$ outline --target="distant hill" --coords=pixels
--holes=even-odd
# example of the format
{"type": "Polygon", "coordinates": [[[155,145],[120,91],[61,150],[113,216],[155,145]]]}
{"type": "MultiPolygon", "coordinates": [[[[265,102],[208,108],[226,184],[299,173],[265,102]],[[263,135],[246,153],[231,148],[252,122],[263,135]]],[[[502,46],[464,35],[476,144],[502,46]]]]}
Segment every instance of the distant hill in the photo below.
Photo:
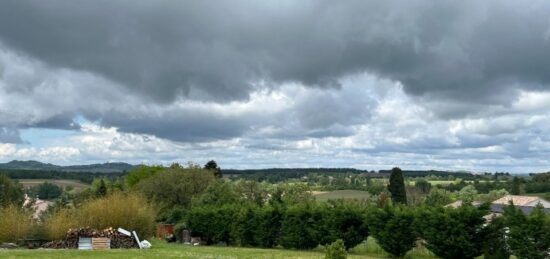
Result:
{"type": "Polygon", "coordinates": [[[119,162],[85,165],[79,165],[61,166],[48,163],[44,163],[37,161],[32,160],[24,161],[15,160],[5,163],[0,163],[0,170],[26,170],[49,171],[79,172],[91,172],[110,173],[114,173],[128,171],[134,168],[135,166],[127,163],[119,162]]]}

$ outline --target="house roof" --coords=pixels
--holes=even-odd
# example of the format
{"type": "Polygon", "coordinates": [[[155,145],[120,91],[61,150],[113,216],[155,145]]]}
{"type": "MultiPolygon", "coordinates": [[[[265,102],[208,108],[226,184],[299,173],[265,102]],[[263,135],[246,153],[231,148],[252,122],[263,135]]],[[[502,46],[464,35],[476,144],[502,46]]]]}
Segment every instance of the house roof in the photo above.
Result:
{"type": "MultiPolygon", "coordinates": [[[[491,204],[490,208],[493,213],[502,213],[504,212],[504,208],[509,205],[501,204],[491,204]]],[[[517,208],[521,210],[524,214],[528,215],[532,213],[535,208],[536,207],[530,206],[514,206],[517,208]]],[[[550,214],[550,208],[544,208],[544,212],[547,214],[550,214]]]]}
{"type": "Polygon", "coordinates": [[[495,201],[494,200],[493,204],[498,204],[509,205],[511,201],[514,205],[519,206],[528,206],[534,202],[541,200],[541,198],[534,196],[529,196],[511,195],[507,195],[495,201]]]}

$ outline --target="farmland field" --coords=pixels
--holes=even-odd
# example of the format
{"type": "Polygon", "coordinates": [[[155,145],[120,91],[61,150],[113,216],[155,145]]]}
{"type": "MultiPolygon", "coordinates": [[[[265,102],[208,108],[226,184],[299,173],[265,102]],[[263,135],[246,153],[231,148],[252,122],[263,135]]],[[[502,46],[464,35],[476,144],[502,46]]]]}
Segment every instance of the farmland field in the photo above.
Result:
{"type": "Polygon", "coordinates": [[[18,182],[22,184],[24,188],[27,188],[35,186],[41,184],[45,182],[49,182],[57,185],[63,188],[67,186],[72,186],[75,190],[79,192],[91,186],[89,185],[76,180],[54,179],[19,179],[18,182]]]}
{"type": "Polygon", "coordinates": [[[319,192],[314,194],[315,198],[320,201],[325,201],[331,199],[364,199],[369,198],[370,194],[369,193],[364,191],[350,190],[337,190],[339,191],[323,192],[319,192]]]}

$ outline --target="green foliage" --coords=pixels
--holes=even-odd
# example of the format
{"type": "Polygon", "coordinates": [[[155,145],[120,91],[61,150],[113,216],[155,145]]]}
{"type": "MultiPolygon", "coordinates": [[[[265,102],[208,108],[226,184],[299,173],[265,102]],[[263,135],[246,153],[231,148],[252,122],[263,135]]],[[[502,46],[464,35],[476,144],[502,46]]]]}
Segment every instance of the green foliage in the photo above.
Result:
{"type": "Polygon", "coordinates": [[[483,216],[488,213],[488,206],[483,206],[477,208],[469,204],[466,204],[456,209],[437,207],[433,208],[425,207],[419,210],[415,222],[415,226],[420,235],[420,237],[426,241],[426,247],[436,255],[443,258],[474,258],[481,255],[483,250],[483,244],[487,233],[483,229],[484,220],[483,216]]]}
{"type": "Polygon", "coordinates": [[[506,226],[505,221],[503,217],[494,217],[491,221],[491,223],[486,226],[487,235],[484,241],[483,248],[484,259],[496,259],[509,258],[511,254],[510,255],[510,250],[506,241],[506,226]]]}
{"type": "Polygon", "coordinates": [[[140,165],[130,171],[126,177],[126,182],[128,186],[132,187],[139,183],[139,182],[148,178],[165,169],[163,166],[159,165],[148,166],[146,165],[140,165]]]}
{"type": "Polygon", "coordinates": [[[322,234],[324,233],[323,229],[324,225],[322,212],[317,206],[295,205],[288,208],[284,216],[281,228],[280,244],[285,248],[310,249],[317,247],[319,245],[319,241],[323,238],[322,234]]]}
{"type": "Polygon", "coordinates": [[[4,207],[8,206],[12,204],[19,206],[23,204],[24,198],[24,193],[20,184],[12,181],[11,179],[4,175],[0,175],[0,207],[4,207]]]}
{"type": "Polygon", "coordinates": [[[44,183],[31,187],[28,192],[30,196],[36,196],[40,199],[54,199],[59,198],[63,191],[59,186],[49,182],[44,182],[44,183]]]}
{"type": "Polygon", "coordinates": [[[0,242],[14,242],[18,240],[26,237],[30,234],[32,230],[35,225],[35,222],[32,217],[32,213],[14,204],[10,204],[0,208],[0,242]]]}
{"type": "Polygon", "coordinates": [[[351,249],[364,241],[368,236],[368,230],[365,219],[366,209],[356,202],[353,201],[338,200],[334,201],[330,201],[327,208],[323,209],[324,219],[324,225],[328,234],[325,238],[321,240],[321,244],[328,244],[338,239],[343,240],[346,249],[351,249]]]}
{"type": "Polygon", "coordinates": [[[315,199],[311,193],[311,189],[307,184],[299,183],[293,184],[282,184],[277,186],[274,192],[273,196],[279,195],[279,200],[283,202],[285,205],[306,204],[313,204],[315,201],[315,199]]]}
{"type": "Polygon", "coordinates": [[[512,185],[510,193],[513,195],[520,195],[521,193],[521,179],[520,181],[519,177],[515,176],[512,181],[512,185]]]}
{"type": "Polygon", "coordinates": [[[221,178],[223,177],[221,168],[220,168],[214,160],[210,160],[204,165],[204,169],[208,170],[213,172],[216,177],[221,178]]]}
{"type": "Polygon", "coordinates": [[[234,216],[237,209],[234,205],[225,205],[223,206],[214,206],[194,207],[187,212],[186,219],[187,227],[190,229],[193,236],[198,236],[209,245],[221,242],[231,243],[232,222],[234,221],[234,216]]]}
{"type": "Polygon", "coordinates": [[[105,197],[107,194],[107,188],[103,179],[100,179],[98,186],[95,193],[97,197],[105,197]]]}
{"type": "Polygon", "coordinates": [[[407,202],[406,192],[405,187],[403,174],[400,168],[396,167],[392,169],[392,170],[389,181],[388,189],[391,194],[391,198],[394,203],[397,203],[406,204],[407,202]]]}
{"type": "Polygon", "coordinates": [[[415,182],[415,186],[419,189],[422,194],[426,194],[430,193],[432,186],[429,182],[424,179],[420,179],[415,182]]]}
{"type": "Polygon", "coordinates": [[[478,200],[485,202],[492,202],[504,196],[510,194],[504,189],[499,189],[495,190],[491,190],[489,193],[485,194],[479,194],[478,196],[478,200]]]}
{"type": "Polygon", "coordinates": [[[513,254],[519,258],[540,259],[547,258],[550,245],[550,224],[549,220],[545,214],[542,206],[538,205],[532,213],[528,216],[524,215],[521,210],[512,205],[505,207],[504,216],[506,224],[509,228],[509,238],[508,242],[513,254]]]}
{"type": "Polygon", "coordinates": [[[238,203],[241,197],[237,192],[235,186],[232,182],[226,181],[215,181],[208,186],[204,193],[194,200],[193,201],[193,206],[202,206],[211,205],[220,206],[226,204],[234,204],[238,203]]]}
{"type": "Polygon", "coordinates": [[[240,180],[235,183],[235,187],[236,191],[243,201],[253,203],[261,206],[267,202],[268,196],[268,189],[263,186],[259,183],[253,180],[240,180]]]}
{"type": "MultiPolygon", "coordinates": [[[[153,176],[141,181],[136,185],[136,189],[142,192],[147,197],[160,206],[161,212],[162,213],[175,207],[189,208],[193,199],[204,193],[208,186],[217,180],[211,172],[194,166],[185,168],[178,165],[174,165],[161,172],[157,173],[153,176]]],[[[167,220],[160,218],[161,222],[167,220]]]]}
{"type": "Polygon", "coordinates": [[[430,193],[426,198],[424,202],[427,206],[433,206],[431,207],[439,206],[443,206],[448,204],[452,202],[452,201],[449,194],[446,190],[442,189],[434,188],[436,189],[432,189],[430,193]]]}
{"type": "Polygon", "coordinates": [[[416,236],[413,224],[415,216],[412,210],[408,207],[401,205],[397,205],[395,206],[386,206],[383,208],[375,209],[369,213],[368,222],[371,235],[375,237],[381,247],[387,252],[396,257],[402,257],[415,246],[416,236]]]}
{"type": "Polygon", "coordinates": [[[477,191],[473,185],[467,185],[460,190],[458,194],[460,200],[461,200],[466,203],[470,203],[474,201],[476,197],[477,193],[477,191]]]}
{"type": "Polygon", "coordinates": [[[347,257],[347,253],[346,249],[344,245],[344,241],[340,239],[338,239],[331,244],[326,248],[325,257],[325,259],[346,259],[347,257]]]}

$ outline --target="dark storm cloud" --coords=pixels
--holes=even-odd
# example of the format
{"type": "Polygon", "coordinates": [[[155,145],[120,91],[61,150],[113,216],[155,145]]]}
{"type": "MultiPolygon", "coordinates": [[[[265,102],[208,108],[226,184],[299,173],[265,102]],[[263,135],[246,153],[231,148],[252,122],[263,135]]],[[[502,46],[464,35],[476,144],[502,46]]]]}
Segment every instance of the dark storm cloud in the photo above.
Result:
{"type": "Polygon", "coordinates": [[[158,101],[172,100],[176,96],[224,101],[247,98],[255,82],[265,80],[268,84],[295,81],[314,87],[338,87],[341,76],[367,71],[402,82],[407,93],[473,102],[502,102],[511,99],[510,91],[517,88],[548,89],[550,81],[550,36],[549,23],[550,3],[543,1],[518,2],[514,1],[278,1],[16,1],[2,1],[0,12],[0,39],[11,46],[55,66],[90,71],[114,80],[144,96],[151,96],[158,101]]]}
{"type": "Polygon", "coordinates": [[[167,139],[184,142],[199,142],[223,139],[228,139],[241,136],[247,129],[247,125],[241,120],[237,120],[230,117],[225,117],[203,112],[189,112],[179,113],[171,111],[167,111],[163,116],[145,115],[137,115],[133,116],[125,114],[113,113],[104,115],[101,121],[102,124],[109,126],[116,125],[120,131],[153,135],[167,139]]]}

